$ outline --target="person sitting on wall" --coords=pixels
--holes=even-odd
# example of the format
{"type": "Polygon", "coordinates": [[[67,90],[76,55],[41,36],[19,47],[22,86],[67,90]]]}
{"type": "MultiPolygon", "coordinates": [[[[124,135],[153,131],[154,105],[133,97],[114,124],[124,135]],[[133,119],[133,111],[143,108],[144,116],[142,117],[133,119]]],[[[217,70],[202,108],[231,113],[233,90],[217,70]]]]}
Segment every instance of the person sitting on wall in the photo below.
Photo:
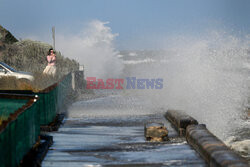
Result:
{"type": "Polygon", "coordinates": [[[56,55],[53,49],[51,49],[53,48],[49,49],[47,57],[48,64],[45,69],[44,68],[43,74],[52,75],[54,77],[56,73],[56,68],[55,64],[56,60],[56,55]]]}

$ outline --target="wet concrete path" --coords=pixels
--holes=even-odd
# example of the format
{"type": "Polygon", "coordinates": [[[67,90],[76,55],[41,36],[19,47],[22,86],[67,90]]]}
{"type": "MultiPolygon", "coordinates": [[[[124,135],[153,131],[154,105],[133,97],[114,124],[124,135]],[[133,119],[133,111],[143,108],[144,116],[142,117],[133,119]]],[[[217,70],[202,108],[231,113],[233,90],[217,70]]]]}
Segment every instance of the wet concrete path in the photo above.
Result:
{"type": "Polygon", "coordinates": [[[92,100],[76,102],[70,109],[68,118],[66,118],[63,126],[56,132],[50,133],[53,137],[54,143],[48,152],[42,164],[43,167],[62,167],[66,166],[70,167],[87,166],[158,166],[188,166],[192,167],[199,166],[206,166],[204,161],[186,142],[184,138],[180,138],[169,122],[164,119],[163,114],[159,113],[152,114],[142,107],[142,103],[131,97],[112,96],[92,100]],[[147,122],[161,122],[168,126],[170,141],[159,143],[154,143],[145,141],[144,134],[144,124],[147,122]],[[131,103],[132,100],[134,106],[126,105],[131,103]]]}

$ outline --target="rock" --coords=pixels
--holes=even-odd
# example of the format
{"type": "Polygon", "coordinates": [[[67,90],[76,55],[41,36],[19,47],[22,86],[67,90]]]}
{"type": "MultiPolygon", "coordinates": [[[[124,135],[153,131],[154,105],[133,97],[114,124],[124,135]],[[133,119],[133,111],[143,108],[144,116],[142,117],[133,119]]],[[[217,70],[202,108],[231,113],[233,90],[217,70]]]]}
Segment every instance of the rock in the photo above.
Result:
{"type": "Polygon", "coordinates": [[[5,44],[10,44],[14,43],[18,41],[11,33],[0,25],[0,42],[4,43],[5,44]]]}
{"type": "Polygon", "coordinates": [[[168,139],[168,131],[166,127],[162,124],[157,123],[153,123],[155,124],[145,125],[145,137],[147,141],[158,142],[167,141],[168,139]]]}

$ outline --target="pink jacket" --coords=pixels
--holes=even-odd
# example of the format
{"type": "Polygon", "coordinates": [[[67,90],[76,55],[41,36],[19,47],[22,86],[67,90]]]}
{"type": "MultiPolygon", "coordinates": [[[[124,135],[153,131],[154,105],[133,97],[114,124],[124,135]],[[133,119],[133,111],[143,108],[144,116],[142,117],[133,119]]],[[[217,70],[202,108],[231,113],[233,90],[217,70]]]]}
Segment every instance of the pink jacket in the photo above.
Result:
{"type": "Polygon", "coordinates": [[[47,56],[48,66],[54,66],[56,61],[56,56],[52,55],[49,55],[47,56]]]}

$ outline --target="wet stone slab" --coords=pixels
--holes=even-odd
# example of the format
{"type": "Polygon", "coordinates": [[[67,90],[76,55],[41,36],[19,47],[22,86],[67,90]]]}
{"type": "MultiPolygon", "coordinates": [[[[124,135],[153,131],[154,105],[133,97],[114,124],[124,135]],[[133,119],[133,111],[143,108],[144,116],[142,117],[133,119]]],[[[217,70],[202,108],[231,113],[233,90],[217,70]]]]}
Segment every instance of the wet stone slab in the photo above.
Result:
{"type": "Polygon", "coordinates": [[[43,167],[55,167],[59,166],[62,167],[67,166],[71,167],[96,166],[158,166],[188,166],[192,167],[197,166],[206,166],[204,161],[186,142],[184,138],[179,138],[176,131],[172,128],[170,123],[165,120],[161,114],[145,115],[122,117],[99,117],[77,118],[69,118],[65,120],[64,125],[60,128],[58,132],[50,133],[53,137],[54,143],[48,152],[42,164],[43,167]],[[160,143],[146,142],[144,136],[144,124],[148,121],[163,122],[166,127],[168,128],[169,132],[170,141],[160,143]]]}

